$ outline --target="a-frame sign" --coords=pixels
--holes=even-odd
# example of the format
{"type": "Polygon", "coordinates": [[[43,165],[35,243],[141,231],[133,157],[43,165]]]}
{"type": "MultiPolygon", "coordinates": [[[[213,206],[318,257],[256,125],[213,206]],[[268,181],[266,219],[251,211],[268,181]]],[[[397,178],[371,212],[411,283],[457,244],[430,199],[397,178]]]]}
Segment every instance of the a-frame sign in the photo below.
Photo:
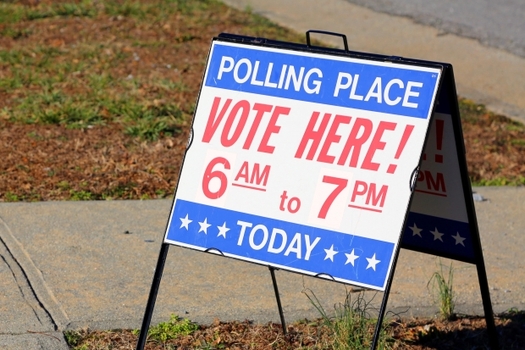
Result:
{"type": "MultiPolygon", "coordinates": [[[[461,129],[451,65],[348,51],[345,37],[345,50],[311,47],[309,31],[306,45],[273,41],[265,39],[222,34],[212,42],[193,121],[191,134],[149,297],[137,349],[143,349],[169,246],[175,245],[268,266],[271,272],[277,268],[385,292],[377,329],[382,321],[400,246],[476,263],[480,279],[488,327],[492,314],[479,238],[462,145],[461,129]],[[429,205],[425,196],[438,196],[446,199],[439,205],[429,205]],[[454,209],[447,211],[452,202],[463,209],[463,217],[454,209]],[[443,250],[435,240],[450,245],[443,250]],[[454,135],[451,143],[448,135],[454,135]]],[[[280,308],[277,288],[276,297],[280,308]]]]}
{"type": "Polygon", "coordinates": [[[458,102],[452,66],[447,63],[444,67],[444,75],[427,140],[425,145],[414,193],[404,229],[401,245],[402,248],[435,255],[476,265],[477,273],[491,349],[498,349],[499,345],[492,307],[482,248],[470,181],[469,179],[458,102]]]}

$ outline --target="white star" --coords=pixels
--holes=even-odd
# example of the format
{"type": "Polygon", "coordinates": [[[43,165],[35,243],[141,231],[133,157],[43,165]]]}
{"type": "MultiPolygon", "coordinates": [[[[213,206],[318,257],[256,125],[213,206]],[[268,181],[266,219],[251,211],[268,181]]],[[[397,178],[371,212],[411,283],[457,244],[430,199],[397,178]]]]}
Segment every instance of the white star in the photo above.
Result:
{"type": "Polygon", "coordinates": [[[458,231],[457,234],[455,236],[451,236],[455,239],[455,245],[461,244],[461,245],[465,247],[465,246],[464,242],[466,238],[460,236],[458,231]]]}
{"type": "Polygon", "coordinates": [[[408,227],[412,230],[413,236],[417,236],[416,235],[422,238],[422,237],[421,233],[422,229],[417,227],[416,222],[415,224],[414,222],[413,227],[408,227]]]}
{"type": "Polygon", "coordinates": [[[188,214],[187,214],[185,218],[180,218],[181,222],[181,224],[180,228],[181,228],[185,227],[187,231],[188,229],[189,231],[189,224],[193,221],[189,219],[188,214]]]}
{"type": "Polygon", "coordinates": [[[202,222],[199,222],[200,228],[198,232],[198,233],[203,232],[206,234],[207,234],[207,230],[211,225],[207,223],[207,218],[204,218],[206,219],[202,222]]]}
{"type": "Polygon", "coordinates": [[[219,230],[217,237],[222,236],[225,238],[226,238],[226,234],[230,229],[231,228],[227,228],[226,223],[225,221],[222,226],[217,226],[219,230]]]}
{"type": "Polygon", "coordinates": [[[324,250],[326,254],[324,260],[330,259],[333,263],[334,260],[333,259],[334,257],[338,252],[333,249],[334,247],[335,246],[331,245],[330,249],[324,249],[324,250]]]}
{"type": "Polygon", "coordinates": [[[381,260],[376,260],[376,255],[374,252],[374,255],[370,258],[366,258],[368,262],[368,265],[366,269],[372,268],[375,272],[376,270],[376,266],[380,261],[381,260]]]}
{"type": "Polygon", "coordinates": [[[435,228],[435,231],[431,231],[431,232],[434,236],[434,241],[437,240],[441,240],[439,241],[443,242],[442,236],[445,234],[439,232],[437,228],[435,228]]]}
{"type": "Polygon", "coordinates": [[[347,258],[347,262],[346,260],[345,265],[349,263],[351,263],[353,267],[354,265],[355,267],[354,263],[357,258],[359,258],[359,256],[355,255],[355,250],[354,248],[350,254],[345,253],[345,254],[347,258]]]}

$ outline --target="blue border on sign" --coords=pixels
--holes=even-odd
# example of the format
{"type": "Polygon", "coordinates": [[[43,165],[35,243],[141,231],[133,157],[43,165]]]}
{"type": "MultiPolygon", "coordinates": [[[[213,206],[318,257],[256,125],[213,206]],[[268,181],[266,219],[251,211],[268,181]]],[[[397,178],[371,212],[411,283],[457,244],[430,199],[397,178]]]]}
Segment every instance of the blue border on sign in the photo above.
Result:
{"type": "Polygon", "coordinates": [[[467,261],[471,261],[475,258],[470,228],[469,223],[419,213],[409,212],[407,219],[405,229],[402,240],[402,247],[407,246],[412,249],[417,248],[421,251],[440,256],[459,257],[467,261]]]}
{"type": "MultiPolygon", "coordinates": [[[[429,117],[434,92],[437,86],[439,75],[435,72],[413,69],[406,65],[402,67],[393,63],[375,63],[323,58],[306,54],[267,51],[251,47],[242,47],[219,43],[214,43],[204,86],[285,98],[290,99],[372,111],[425,119],[429,117]],[[349,75],[353,78],[348,88],[340,89],[335,95],[335,89],[340,73],[349,75]],[[404,96],[409,83],[413,86],[409,89],[414,95],[404,96]],[[317,93],[308,92],[316,89],[316,81],[320,81],[320,87],[317,93]],[[367,97],[370,91],[376,92],[375,96],[367,97]],[[295,77],[299,83],[295,83],[292,78],[288,79],[289,75],[295,77]],[[387,84],[393,82],[387,92],[387,84]],[[393,104],[386,101],[398,101],[393,104]],[[414,86],[413,82],[422,86],[414,86]],[[379,86],[376,79],[380,80],[379,86]]],[[[340,83],[349,83],[344,78],[340,83]]]]}
{"type": "Polygon", "coordinates": [[[326,274],[342,282],[354,282],[383,288],[394,249],[394,244],[387,242],[352,235],[235,211],[178,199],[176,199],[166,238],[167,243],[189,247],[200,250],[219,251],[228,256],[261,264],[284,268],[311,275],[326,274]]]}

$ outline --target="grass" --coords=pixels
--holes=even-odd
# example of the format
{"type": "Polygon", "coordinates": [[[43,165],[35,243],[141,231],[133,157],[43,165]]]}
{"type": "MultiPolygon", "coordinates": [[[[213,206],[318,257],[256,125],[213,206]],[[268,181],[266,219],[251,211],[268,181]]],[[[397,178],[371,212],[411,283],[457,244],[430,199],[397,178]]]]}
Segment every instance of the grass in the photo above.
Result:
{"type": "Polygon", "coordinates": [[[498,177],[489,179],[485,179],[473,180],[472,183],[473,186],[524,186],[525,184],[525,176],[520,175],[514,178],[498,177]]]}
{"type": "Polygon", "coordinates": [[[163,80],[144,83],[138,79],[131,83],[126,81],[120,81],[109,75],[94,75],[89,78],[89,82],[85,85],[80,81],[73,80],[68,82],[70,90],[80,90],[75,95],[66,93],[55,85],[65,84],[65,75],[60,72],[61,67],[54,69],[48,69],[49,73],[39,75],[39,69],[37,65],[31,65],[33,74],[28,70],[15,73],[12,79],[3,82],[4,89],[12,93],[16,90],[25,90],[13,101],[13,106],[4,107],[2,114],[10,120],[25,123],[61,124],[71,128],[86,128],[93,125],[119,122],[124,124],[126,132],[131,135],[154,141],[161,135],[175,135],[179,133],[191,110],[184,111],[174,103],[157,103],[154,101],[162,101],[169,90],[163,80]],[[145,85],[158,91],[153,97],[153,101],[140,90],[145,85]]]}
{"type": "Polygon", "coordinates": [[[86,347],[81,347],[80,344],[84,337],[80,332],[76,331],[72,330],[74,331],[65,331],[64,333],[64,337],[68,345],[72,347],[73,349],[80,350],[83,348],[88,348],[86,347]]]}
{"type": "MultiPolygon", "coordinates": [[[[182,335],[189,335],[198,329],[198,325],[190,321],[191,320],[181,318],[176,315],[171,315],[170,320],[166,322],[162,322],[156,325],[149,328],[148,333],[148,339],[162,343],[164,343],[171,339],[175,339],[182,335]]],[[[138,336],[140,334],[140,330],[135,330],[133,333],[138,336]]]]}
{"type": "Polygon", "coordinates": [[[427,285],[430,289],[435,298],[435,300],[439,308],[441,317],[446,320],[450,320],[455,318],[455,297],[456,297],[453,286],[453,280],[454,272],[453,263],[451,262],[447,269],[440,261],[439,266],[439,271],[434,272],[427,285]]]}
{"type": "Polygon", "coordinates": [[[460,97],[459,107],[466,147],[471,182],[473,186],[525,186],[525,178],[522,165],[525,161],[523,157],[525,153],[525,125],[519,122],[487,110],[485,106],[460,97]]]}
{"type": "Polygon", "coordinates": [[[156,3],[149,3],[133,0],[118,1],[116,0],[107,0],[101,3],[93,0],[84,0],[79,2],[56,2],[46,3],[32,7],[28,7],[12,2],[4,2],[0,3],[0,23],[12,24],[23,21],[32,21],[57,17],[95,17],[104,14],[111,16],[115,16],[132,17],[143,20],[149,17],[161,18],[177,11],[187,14],[191,14],[196,8],[203,8],[211,1],[201,0],[194,0],[190,2],[183,0],[167,0],[156,3]]]}
{"type": "MultiPolygon", "coordinates": [[[[190,335],[200,327],[197,324],[185,318],[181,318],[176,315],[171,315],[170,320],[160,323],[149,328],[147,338],[149,343],[156,343],[160,348],[167,349],[175,349],[166,343],[179,337],[190,335]]],[[[71,349],[76,350],[101,349],[114,349],[114,347],[105,343],[105,340],[97,333],[91,333],[85,330],[72,330],[64,332],[64,338],[71,349]]],[[[107,335],[117,337],[127,331],[118,330],[106,331],[107,335]]],[[[129,333],[135,338],[139,336],[141,330],[133,330],[129,333]]]]}
{"type": "MultiPolygon", "coordinates": [[[[177,135],[195,108],[190,103],[182,106],[172,102],[172,93],[186,89],[184,82],[167,80],[162,74],[137,77],[122,72],[120,67],[128,65],[130,60],[141,60],[131,45],[123,50],[110,44],[85,41],[74,47],[63,48],[44,45],[29,48],[23,47],[0,51],[0,66],[6,73],[0,81],[0,92],[9,97],[0,103],[0,117],[16,122],[27,123],[59,124],[71,128],[86,128],[94,125],[115,122],[122,123],[128,134],[148,140],[154,140],[162,136],[177,135]]],[[[120,16],[151,25],[176,12],[191,13],[207,6],[211,1],[195,1],[189,2],[172,0],[144,2],[134,1],[115,1],[44,4],[29,8],[17,3],[1,3],[0,8],[0,22],[3,26],[1,34],[12,38],[24,36],[17,26],[22,21],[37,22],[45,18],[72,17],[120,16]]],[[[191,40],[191,37],[184,36],[182,40],[191,40]]]]}
{"type": "MultiPolygon", "coordinates": [[[[324,308],[319,300],[312,291],[305,291],[305,295],[320,314],[323,323],[331,332],[333,340],[332,348],[336,350],[351,350],[370,349],[373,341],[373,337],[377,319],[372,317],[372,313],[378,312],[370,306],[373,300],[367,300],[363,291],[357,293],[347,292],[346,297],[344,302],[334,306],[334,311],[333,316],[328,312],[324,308]]],[[[382,326],[380,332],[377,349],[391,349],[390,344],[393,340],[388,337],[386,327],[382,326]]]]}

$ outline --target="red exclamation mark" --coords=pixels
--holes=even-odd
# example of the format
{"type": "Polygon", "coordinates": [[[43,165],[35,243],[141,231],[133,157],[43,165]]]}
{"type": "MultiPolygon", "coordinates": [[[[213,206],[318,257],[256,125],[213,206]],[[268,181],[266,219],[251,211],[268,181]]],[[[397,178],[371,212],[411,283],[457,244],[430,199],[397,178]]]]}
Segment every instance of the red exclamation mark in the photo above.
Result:
{"type": "MultiPolygon", "coordinates": [[[[395,159],[398,160],[414,128],[414,126],[412,125],[407,125],[405,128],[404,132],[401,139],[397,150],[395,155],[395,159]]],[[[396,164],[390,164],[387,170],[387,173],[391,174],[395,173],[397,166],[396,164]]]]}
{"type": "MultiPolygon", "coordinates": [[[[436,125],[436,144],[437,150],[438,152],[442,151],[443,140],[444,124],[444,120],[435,119],[436,125]]],[[[438,163],[443,163],[443,155],[441,154],[435,154],[435,162],[438,163]]]]}

